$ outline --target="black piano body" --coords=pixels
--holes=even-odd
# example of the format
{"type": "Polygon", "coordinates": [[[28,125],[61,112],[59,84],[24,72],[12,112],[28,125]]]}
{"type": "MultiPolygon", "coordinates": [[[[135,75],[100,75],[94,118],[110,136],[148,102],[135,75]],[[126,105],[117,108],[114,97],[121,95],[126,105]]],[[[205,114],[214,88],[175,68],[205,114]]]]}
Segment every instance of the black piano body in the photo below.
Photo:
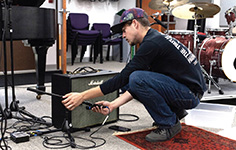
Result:
{"type": "MultiPolygon", "coordinates": [[[[55,42],[56,36],[56,32],[55,9],[42,8],[25,6],[14,6],[10,7],[10,13],[9,13],[9,8],[1,6],[0,15],[0,26],[2,30],[0,30],[1,35],[5,34],[6,40],[10,40],[9,19],[11,25],[12,33],[12,40],[24,40],[28,41],[28,43],[32,48],[35,54],[36,68],[37,89],[45,91],[45,86],[44,86],[46,63],[46,57],[48,48],[52,46],[55,42]],[[10,14],[10,20],[8,14],[10,14]]],[[[13,46],[13,50],[15,49],[13,46]]]]}

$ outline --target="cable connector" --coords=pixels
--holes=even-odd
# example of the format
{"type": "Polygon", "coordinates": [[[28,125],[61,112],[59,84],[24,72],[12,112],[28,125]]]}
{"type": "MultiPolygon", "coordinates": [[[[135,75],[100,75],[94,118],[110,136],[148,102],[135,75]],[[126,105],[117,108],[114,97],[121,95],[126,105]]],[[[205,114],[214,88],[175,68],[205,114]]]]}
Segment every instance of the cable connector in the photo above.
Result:
{"type": "Polygon", "coordinates": [[[102,124],[102,127],[104,125],[109,117],[109,115],[107,115],[102,124]]]}
{"type": "Polygon", "coordinates": [[[31,132],[27,132],[31,137],[34,136],[40,136],[44,133],[42,131],[38,130],[31,132]]]}

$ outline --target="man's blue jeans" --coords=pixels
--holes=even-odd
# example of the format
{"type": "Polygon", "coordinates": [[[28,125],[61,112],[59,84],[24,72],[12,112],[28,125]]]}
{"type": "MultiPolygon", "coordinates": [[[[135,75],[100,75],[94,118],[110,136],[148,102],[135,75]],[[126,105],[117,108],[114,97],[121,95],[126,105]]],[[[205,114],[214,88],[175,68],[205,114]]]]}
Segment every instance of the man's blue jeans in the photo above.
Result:
{"type": "Polygon", "coordinates": [[[186,109],[190,109],[196,107],[201,101],[191,92],[189,88],[184,85],[165,75],[153,72],[147,71],[135,71],[130,75],[129,80],[129,91],[133,97],[142,103],[145,107],[157,125],[161,128],[169,128],[176,124],[177,119],[175,113],[181,110],[186,109]]]}

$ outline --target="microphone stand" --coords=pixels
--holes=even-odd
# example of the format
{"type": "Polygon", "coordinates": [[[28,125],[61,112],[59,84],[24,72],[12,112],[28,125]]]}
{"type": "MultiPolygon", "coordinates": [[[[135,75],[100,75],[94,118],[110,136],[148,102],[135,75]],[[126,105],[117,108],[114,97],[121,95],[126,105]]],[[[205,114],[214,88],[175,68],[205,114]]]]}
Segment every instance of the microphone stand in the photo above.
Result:
{"type": "MultiPolygon", "coordinates": [[[[12,5],[13,1],[11,0],[6,0],[5,4],[7,4],[8,16],[8,27],[9,31],[10,45],[10,50],[11,68],[11,75],[12,85],[11,83],[12,89],[12,102],[9,110],[8,103],[8,94],[5,95],[6,101],[6,107],[5,112],[7,116],[7,118],[12,118],[11,110],[14,111],[18,110],[20,108],[17,105],[15,93],[14,73],[14,65],[13,46],[13,41],[12,36],[13,32],[12,25],[12,16],[11,18],[12,12],[12,5]]],[[[7,63],[6,48],[4,52],[5,73],[5,93],[8,93],[7,82],[7,63]]],[[[6,34],[5,35],[6,37],[6,34]]]]}
{"type": "MultiPolygon", "coordinates": [[[[65,109],[65,117],[63,123],[62,122],[62,127],[58,129],[48,131],[40,132],[39,131],[36,133],[40,135],[50,133],[61,131],[62,131],[66,133],[67,133],[69,139],[70,145],[73,148],[77,147],[76,146],[74,137],[71,135],[71,131],[72,125],[73,124],[69,123],[69,110],[67,109],[65,109]]],[[[40,94],[44,94],[52,96],[58,97],[62,99],[63,96],[58,94],[50,93],[48,93],[44,91],[36,89],[31,88],[27,88],[27,90],[35,92],[40,94]]],[[[85,104],[87,103],[82,102],[85,104]]]]}
{"type": "MultiPolygon", "coordinates": [[[[19,101],[16,101],[15,89],[14,74],[14,64],[13,45],[13,39],[12,34],[13,36],[12,19],[12,7],[13,1],[11,0],[6,0],[4,3],[4,4],[8,11],[8,26],[9,32],[10,46],[11,72],[11,77],[12,85],[11,83],[12,91],[12,101],[9,108],[8,93],[8,88],[7,77],[8,79],[7,70],[7,61],[6,42],[6,34],[5,29],[6,27],[4,26],[4,37],[3,41],[4,49],[4,69],[5,87],[5,107],[6,107],[4,111],[6,115],[7,118],[9,119],[13,118],[18,119],[25,121],[27,120],[30,121],[37,122],[42,124],[51,125],[47,123],[42,119],[37,117],[24,110],[26,108],[24,107],[19,107],[18,105],[19,101]],[[12,111],[17,111],[31,118],[33,119],[28,119],[15,116],[12,115],[12,111]]],[[[3,14],[4,14],[7,12],[4,7],[3,14]]],[[[5,24],[6,20],[5,20],[4,24],[5,24]]],[[[6,16],[1,16],[4,17],[6,16]]],[[[2,8],[3,10],[3,7],[2,8]]]]}
{"type": "Polygon", "coordinates": [[[158,19],[155,17],[154,18],[151,14],[151,18],[155,20],[157,22],[155,22],[149,25],[151,26],[155,24],[159,24],[160,25],[164,28],[166,29],[169,28],[158,19]]]}
{"type": "MultiPolygon", "coordinates": [[[[4,112],[6,116],[6,118],[12,118],[12,115],[8,108],[9,108],[8,103],[8,82],[7,77],[8,79],[7,70],[7,58],[6,41],[6,20],[3,20],[3,36],[1,37],[3,37],[2,41],[3,39],[4,59],[4,79],[5,95],[5,107],[6,107],[4,111],[4,112]]],[[[9,18],[11,18],[10,12],[11,14],[11,9],[10,5],[6,6],[7,4],[11,4],[11,1],[8,2],[4,1],[2,3],[2,12],[3,16],[1,17],[5,18],[5,14],[6,12],[5,8],[7,8],[9,12],[8,17],[9,23],[8,24],[9,29],[10,33],[10,46],[11,58],[12,56],[13,46],[12,41],[12,37],[11,20],[9,18]]],[[[12,68],[12,65],[11,66],[12,68]]],[[[14,81],[13,82],[14,84],[14,81]]],[[[13,95],[13,92],[12,93],[13,95]]]]}
{"type": "Polygon", "coordinates": [[[6,34],[5,27],[6,29],[5,21],[6,23],[5,16],[5,3],[6,5],[5,1],[3,1],[1,2],[2,16],[2,20],[1,20],[3,25],[2,28],[2,39],[1,39],[3,44],[3,48],[4,64],[4,80],[5,96],[5,107],[8,108],[8,98],[7,83],[7,62],[6,57],[7,59],[6,48],[6,34]]]}
{"type": "MultiPolygon", "coordinates": [[[[4,81],[5,97],[5,107],[8,108],[8,98],[7,81],[7,62],[6,57],[7,59],[6,42],[6,26],[5,9],[6,3],[5,1],[1,1],[2,21],[2,38],[1,38],[3,46],[2,45],[4,60],[4,81]]],[[[1,119],[1,125],[3,125],[5,119],[5,124],[3,128],[1,128],[1,133],[0,146],[2,150],[5,146],[7,150],[7,144],[4,137],[6,129],[7,129],[7,116],[0,103],[1,119]],[[2,144],[3,142],[3,146],[2,144]]]]}
{"type": "MultiPolygon", "coordinates": [[[[158,19],[158,21],[156,20],[151,16],[157,23],[158,24],[159,24],[166,29],[166,34],[170,34],[169,33],[170,28],[169,30],[170,22],[170,15],[171,13],[170,2],[167,2],[167,6],[166,4],[167,10],[167,26],[163,24],[162,25],[162,21],[161,23],[158,19]]],[[[151,25],[153,25],[152,23],[151,25]]]]}
{"type": "MultiPolygon", "coordinates": [[[[70,145],[72,148],[76,148],[77,146],[75,142],[75,140],[73,136],[71,135],[71,131],[75,131],[72,129],[72,125],[73,124],[69,123],[69,112],[70,112],[66,107],[65,109],[65,116],[64,120],[62,124],[62,127],[54,130],[44,131],[38,131],[34,132],[38,135],[42,135],[44,134],[51,133],[61,131],[67,133],[70,145]]],[[[27,90],[41,94],[44,94],[61,98],[62,100],[63,98],[63,96],[58,94],[53,93],[49,93],[41,90],[28,87],[27,90]]],[[[86,106],[86,109],[89,110],[93,109],[91,108],[97,106],[99,107],[106,108],[110,109],[106,106],[104,106],[97,104],[93,104],[87,101],[85,101],[81,103],[88,106],[86,106]]],[[[102,125],[103,126],[108,118],[108,115],[103,122],[102,125]]],[[[91,130],[86,130],[85,128],[85,131],[89,131],[91,130]]],[[[95,133],[94,131],[91,135],[95,133]]],[[[97,130],[98,131],[101,127],[97,130]]],[[[77,130],[78,132],[78,129],[77,130]]]]}

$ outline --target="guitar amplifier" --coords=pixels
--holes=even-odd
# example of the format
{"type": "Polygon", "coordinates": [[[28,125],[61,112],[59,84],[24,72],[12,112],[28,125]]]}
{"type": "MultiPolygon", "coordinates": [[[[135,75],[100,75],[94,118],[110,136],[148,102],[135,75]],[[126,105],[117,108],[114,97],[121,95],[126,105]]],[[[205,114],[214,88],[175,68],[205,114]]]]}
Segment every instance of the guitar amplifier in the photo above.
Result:
{"type": "MultiPolygon", "coordinates": [[[[117,72],[108,71],[104,70],[100,70],[95,73],[90,73],[68,74],[52,74],[52,93],[58,94],[60,95],[64,95],[70,92],[83,92],[83,91],[99,85],[111,78],[117,74],[117,72]]],[[[86,105],[82,104],[77,107],[73,110],[66,114],[66,109],[62,103],[61,104],[62,99],[58,97],[52,96],[52,122],[53,126],[57,128],[61,128],[67,114],[68,116],[68,122],[72,125],[72,129],[82,129],[87,127],[91,127],[101,125],[104,120],[106,116],[86,109],[86,105]]],[[[89,102],[94,103],[101,100],[112,101],[118,97],[118,90],[114,92],[101,97],[96,98],[88,100],[89,102]]],[[[119,107],[111,112],[108,119],[106,123],[116,122],[119,118],[119,107]]]]}

